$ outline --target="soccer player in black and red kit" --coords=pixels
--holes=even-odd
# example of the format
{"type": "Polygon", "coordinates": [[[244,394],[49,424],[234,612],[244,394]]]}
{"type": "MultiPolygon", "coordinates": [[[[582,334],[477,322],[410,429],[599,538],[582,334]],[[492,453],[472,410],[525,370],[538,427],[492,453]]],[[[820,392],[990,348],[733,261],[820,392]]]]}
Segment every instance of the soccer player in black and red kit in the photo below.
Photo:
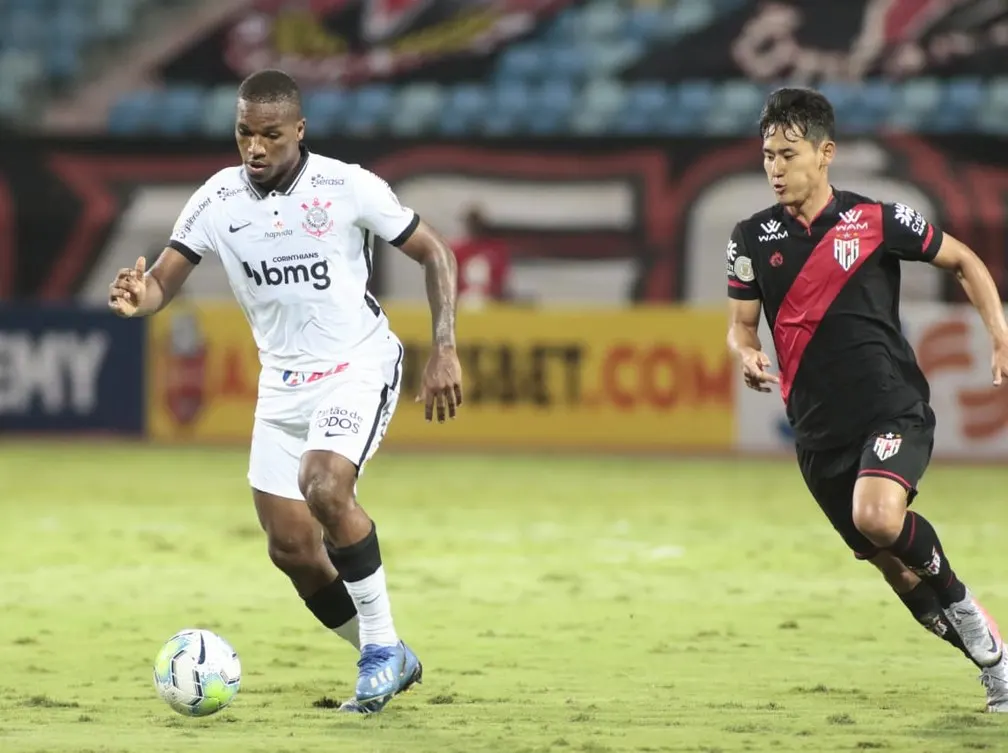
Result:
{"type": "Polygon", "coordinates": [[[929,386],[901,329],[899,314],[900,264],[904,261],[926,262],[955,273],[991,335],[993,384],[1008,376],[1008,331],[998,290],[982,261],[969,249],[906,205],[885,203],[831,186],[827,172],[835,153],[833,108],[824,96],[808,89],[784,88],[769,96],[760,119],[765,171],[778,203],[736,224],[726,251],[730,310],[729,346],[739,361],[747,387],[763,392],[778,383],[795,434],[798,463],[810,493],[855,555],[874,564],[915,618],[931,631],[959,649],[980,668],[989,711],[1008,711],[1008,660],[997,627],[953,571],[933,526],[909,508],[932,453],[935,425],[929,386]],[[776,375],[756,333],[762,309],[772,333],[779,366],[776,375]]]}

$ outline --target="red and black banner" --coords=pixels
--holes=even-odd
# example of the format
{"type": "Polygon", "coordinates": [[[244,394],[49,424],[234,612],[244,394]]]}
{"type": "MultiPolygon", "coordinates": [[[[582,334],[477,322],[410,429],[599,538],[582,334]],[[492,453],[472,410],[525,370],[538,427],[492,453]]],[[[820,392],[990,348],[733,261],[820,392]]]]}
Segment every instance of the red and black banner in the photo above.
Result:
{"type": "Polygon", "coordinates": [[[371,81],[403,81],[415,76],[442,81],[467,80],[489,73],[498,52],[508,43],[523,39],[573,0],[315,0],[295,4],[284,0],[256,0],[177,53],[160,70],[167,81],[214,83],[234,83],[263,68],[281,68],[295,77],[305,89],[324,84],[351,86],[371,81]]]}
{"type": "MultiPolygon", "coordinates": [[[[366,166],[389,181],[405,201],[452,238],[467,208],[479,206],[494,236],[507,244],[516,259],[552,263],[605,261],[623,263],[634,279],[624,298],[642,301],[721,300],[724,291],[723,250],[734,223],[774,201],[763,175],[758,141],[744,140],[574,141],[575,140],[451,143],[358,141],[309,142],[314,151],[366,166]]],[[[101,290],[120,259],[132,264],[138,254],[157,256],[188,195],[218,169],[237,162],[234,146],[224,142],[7,141],[0,145],[0,298],[60,300],[101,290]]],[[[1008,292],[1008,155],[995,140],[976,136],[927,139],[903,136],[841,143],[833,172],[834,185],[885,200],[906,202],[972,247],[989,265],[1003,292],[1008,292]]],[[[395,277],[381,272],[389,254],[376,253],[376,293],[395,296],[395,277]]],[[[958,287],[951,278],[933,297],[960,299],[958,287]]]]}
{"type": "Polygon", "coordinates": [[[626,73],[631,78],[645,80],[678,80],[692,78],[743,78],[766,82],[785,80],[808,83],[824,80],[853,80],[881,76],[897,79],[916,76],[988,76],[1008,73],[1008,5],[987,0],[772,0],[747,0],[735,10],[678,39],[655,46],[626,73]]]}

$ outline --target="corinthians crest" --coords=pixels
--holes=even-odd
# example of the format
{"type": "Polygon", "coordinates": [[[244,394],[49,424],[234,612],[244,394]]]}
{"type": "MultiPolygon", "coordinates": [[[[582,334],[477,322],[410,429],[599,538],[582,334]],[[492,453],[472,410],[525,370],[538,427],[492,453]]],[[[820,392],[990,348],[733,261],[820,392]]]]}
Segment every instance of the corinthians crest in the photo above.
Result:
{"type": "Polygon", "coordinates": [[[302,226],[306,232],[315,237],[320,238],[331,230],[334,224],[327,211],[332,203],[328,201],[323,205],[317,197],[313,201],[311,205],[305,204],[300,205],[305,211],[305,215],[302,226]]]}

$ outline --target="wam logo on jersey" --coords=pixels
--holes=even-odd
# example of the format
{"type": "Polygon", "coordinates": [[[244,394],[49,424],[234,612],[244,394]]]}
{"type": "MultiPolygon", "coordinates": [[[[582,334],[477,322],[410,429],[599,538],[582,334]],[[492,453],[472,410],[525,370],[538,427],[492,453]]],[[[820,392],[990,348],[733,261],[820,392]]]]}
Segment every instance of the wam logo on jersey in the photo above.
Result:
{"type": "Polygon", "coordinates": [[[325,290],[329,288],[331,283],[327,261],[323,260],[316,261],[310,265],[299,263],[289,263],[306,259],[318,259],[317,254],[303,254],[299,255],[275,257],[271,260],[275,266],[271,266],[264,259],[258,268],[251,267],[247,262],[243,262],[243,267],[247,277],[253,280],[257,286],[273,286],[299,284],[311,282],[313,287],[317,290],[325,290]]]}
{"type": "Polygon", "coordinates": [[[836,229],[838,233],[848,233],[860,231],[867,231],[869,227],[868,221],[861,221],[862,214],[862,210],[858,209],[852,209],[845,212],[840,213],[841,220],[836,229]]]}
{"type": "Polygon", "coordinates": [[[764,242],[769,242],[786,238],[788,234],[779,221],[773,220],[761,224],[760,227],[765,234],[759,236],[759,241],[764,242]]]}

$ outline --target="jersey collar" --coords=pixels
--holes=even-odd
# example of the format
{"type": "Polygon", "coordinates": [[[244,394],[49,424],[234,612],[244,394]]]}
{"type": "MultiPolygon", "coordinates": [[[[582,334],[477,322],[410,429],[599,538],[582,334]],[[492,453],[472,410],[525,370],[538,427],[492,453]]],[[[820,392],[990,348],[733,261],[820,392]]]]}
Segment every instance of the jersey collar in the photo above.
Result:
{"type": "Polygon", "coordinates": [[[830,187],[831,193],[829,201],[812,220],[808,226],[794,215],[785,207],[779,207],[784,220],[807,233],[811,232],[812,228],[816,227],[817,223],[823,223],[829,226],[833,226],[839,208],[839,204],[835,188],[831,185],[830,187]]]}
{"type": "Polygon", "coordinates": [[[310,156],[310,152],[302,143],[299,147],[300,157],[296,168],[291,172],[289,177],[279,184],[271,191],[264,192],[260,187],[250,180],[245,170],[241,171],[242,178],[253,194],[259,199],[264,199],[269,193],[289,195],[305,172],[310,156]]]}

